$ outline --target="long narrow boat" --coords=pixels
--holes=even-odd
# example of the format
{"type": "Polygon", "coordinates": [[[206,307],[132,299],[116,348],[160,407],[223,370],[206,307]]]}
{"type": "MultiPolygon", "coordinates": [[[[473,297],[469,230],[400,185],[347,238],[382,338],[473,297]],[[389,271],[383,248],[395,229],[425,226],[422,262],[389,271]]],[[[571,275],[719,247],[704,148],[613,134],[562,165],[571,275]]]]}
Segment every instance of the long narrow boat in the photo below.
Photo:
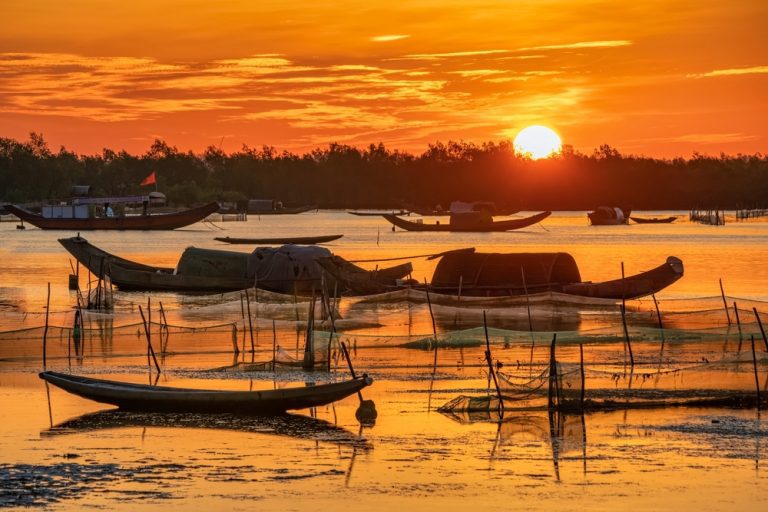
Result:
{"type": "MultiPolygon", "coordinates": [[[[610,299],[632,299],[650,295],[663,289],[680,279],[684,273],[683,261],[672,255],[662,264],[650,270],[621,279],[600,282],[582,281],[578,267],[572,256],[566,253],[477,253],[472,249],[445,252],[441,256],[427,289],[436,293],[480,297],[492,297],[513,296],[544,292],[555,292],[586,297],[610,299]]],[[[346,287],[343,293],[366,295],[389,292],[406,286],[422,290],[423,286],[416,283],[399,284],[383,283],[374,279],[373,271],[368,271],[367,276],[349,272],[339,256],[323,259],[320,263],[335,279],[346,287]]]]}
{"type": "Polygon", "coordinates": [[[635,217],[633,216],[629,218],[634,222],[640,224],[659,224],[670,223],[674,222],[677,218],[676,216],[672,216],[660,218],[651,218],[635,217]]]}
{"type": "Polygon", "coordinates": [[[330,242],[340,238],[344,235],[327,235],[323,236],[294,237],[272,238],[247,238],[225,237],[215,237],[214,240],[230,244],[234,244],[271,245],[295,244],[304,245],[310,245],[330,242]]]}
{"type": "Polygon", "coordinates": [[[345,398],[372,384],[372,379],[366,375],[335,383],[273,390],[251,391],[238,391],[208,390],[145,385],[98,379],[47,371],[39,374],[40,378],[72,394],[98,402],[114,405],[124,410],[151,412],[194,412],[217,413],[266,414],[278,414],[287,411],[326,405],[345,398]]]}
{"type": "MultiPolygon", "coordinates": [[[[187,248],[181,256],[177,268],[153,266],[132,261],[112,254],[89,243],[87,239],[79,236],[59,239],[59,243],[95,276],[101,279],[108,274],[113,284],[121,290],[158,290],[182,292],[201,292],[212,293],[241,290],[254,287],[280,293],[296,293],[300,295],[309,295],[321,286],[322,272],[316,256],[312,261],[298,253],[310,250],[323,256],[331,256],[329,249],[316,247],[286,246],[296,249],[291,257],[284,257],[281,261],[290,264],[289,268],[278,268],[280,261],[269,262],[268,257],[258,258],[260,252],[278,252],[285,248],[256,248],[255,255],[243,252],[192,248],[187,248]],[[260,265],[264,265],[265,272],[260,272],[260,265]]],[[[392,278],[385,283],[394,284],[394,280],[406,276],[410,271],[410,264],[380,270],[380,277],[392,278]]]]}
{"type": "Polygon", "coordinates": [[[365,211],[353,210],[346,213],[357,216],[377,216],[388,215],[403,216],[411,214],[408,210],[390,211],[365,211]]]}
{"type": "Polygon", "coordinates": [[[21,219],[41,229],[50,230],[68,230],[75,231],[94,230],[170,230],[190,225],[202,220],[219,209],[218,203],[213,202],[203,206],[172,213],[144,215],[137,215],[110,217],[93,217],[89,216],[85,218],[53,217],[49,218],[14,205],[5,205],[7,210],[21,219]]]}
{"type": "Polygon", "coordinates": [[[387,214],[382,216],[395,226],[408,231],[423,231],[458,232],[499,232],[519,229],[527,227],[540,222],[551,215],[550,210],[524,218],[503,220],[497,221],[491,219],[487,220],[482,220],[478,218],[465,221],[458,221],[458,216],[452,215],[450,222],[445,224],[435,223],[428,223],[409,221],[393,215],[387,214]]]}

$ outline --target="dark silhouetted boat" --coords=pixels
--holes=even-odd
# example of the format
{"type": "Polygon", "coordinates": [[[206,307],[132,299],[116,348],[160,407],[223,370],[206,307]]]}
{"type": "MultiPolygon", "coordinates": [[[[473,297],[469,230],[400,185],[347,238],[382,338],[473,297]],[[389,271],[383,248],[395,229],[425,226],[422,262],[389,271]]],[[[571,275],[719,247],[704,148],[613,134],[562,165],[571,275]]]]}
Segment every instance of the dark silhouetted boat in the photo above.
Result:
{"type": "MultiPolygon", "coordinates": [[[[93,207],[93,199],[90,204],[44,206],[42,215],[14,205],[5,205],[6,210],[28,223],[45,230],[67,230],[74,231],[97,230],[170,230],[187,226],[202,220],[219,209],[218,204],[214,202],[200,207],[172,213],[137,215],[111,216],[96,216],[93,207]]],[[[98,198],[100,202],[107,205],[116,202],[120,198],[98,198]]]]}
{"type": "Polygon", "coordinates": [[[547,211],[523,218],[502,220],[495,221],[491,215],[484,211],[471,211],[473,212],[451,213],[448,223],[442,224],[439,221],[435,223],[425,223],[418,221],[409,221],[393,215],[384,215],[382,216],[395,226],[408,231],[474,232],[497,232],[521,229],[540,222],[550,216],[551,212],[547,211]]]}
{"type": "MultiPolygon", "coordinates": [[[[313,289],[319,290],[322,283],[322,267],[317,263],[318,259],[333,256],[329,249],[320,247],[284,245],[278,248],[260,247],[250,253],[189,247],[182,254],[176,268],[151,266],[125,259],[103,250],[89,243],[84,237],[59,238],[61,245],[97,277],[102,278],[108,275],[115,286],[122,290],[160,290],[182,292],[201,292],[212,293],[241,290],[254,287],[279,293],[310,295],[313,289]]],[[[396,272],[385,269],[381,269],[382,276],[396,275],[402,278],[411,271],[401,264],[396,272]]],[[[326,283],[333,289],[334,282],[330,280],[326,283]]]]}
{"type": "Polygon", "coordinates": [[[678,217],[674,216],[659,218],[650,218],[634,217],[634,216],[629,218],[634,222],[640,224],[663,224],[670,223],[674,222],[678,217]]]}
{"type": "Polygon", "coordinates": [[[628,224],[631,210],[614,207],[599,206],[595,211],[587,213],[587,215],[592,225],[617,225],[628,224]]]}
{"type": "MultiPolygon", "coordinates": [[[[472,248],[442,253],[428,288],[432,292],[454,295],[488,297],[512,296],[545,292],[556,292],[579,296],[607,299],[631,299],[651,295],[672,284],[684,275],[684,266],[679,258],[671,256],[662,264],[650,270],[626,278],[600,282],[582,281],[578,267],[572,256],[566,253],[477,253],[472,248]]],[[[364,295],[388,292],[408,286],[419,289],[424,287],[416,282],[396,286],[384,285],[364,276],[349,279],[343,271],[343,266],[337,264],[337,270],[327,263],[338,261],[338,256],[333,260],[323,260],[322,266],[341,283],[348,287],[350,293],[364,295]],[[356,283],[364,283],[365,286],[356,287],[356,283]]]]}
{"type": "Polygon", "coordinates": [[[267,414],[279,414],[289,410],[295,410],[326,405],[345,398],[372,384],[372,379],[365,375],[341,382],[300,387],[269,390],[246,391],[209,390],[146,385],[99,379],[47,371],[39,374],[40,378],[72,394],[98,402],[114,405],[124,410],[148,412],[191,412],[214,413],[267,414]]]}
{"type": "Polygon", "coordinates": [[[214,240],[229,244],[276,245],[291,244],[306,245],[310,245],[330,242],[341,238],[344,235],[327,235],[325,236],[291,237],[273,238],[247,238],[225,237],[216,237],[214,240]]]}

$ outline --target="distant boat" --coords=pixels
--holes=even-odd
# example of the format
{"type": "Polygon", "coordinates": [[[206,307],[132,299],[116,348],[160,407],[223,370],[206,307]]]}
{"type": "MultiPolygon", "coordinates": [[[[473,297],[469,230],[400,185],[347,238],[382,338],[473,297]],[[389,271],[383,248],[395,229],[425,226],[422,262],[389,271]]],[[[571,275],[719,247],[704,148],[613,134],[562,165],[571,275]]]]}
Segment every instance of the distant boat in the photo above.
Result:
{"type": "Polygon", "coordinates": [[[641,224],[659,224],[670,223],[674,222],[678,217],[674,216],[659,218],[650,218],[634,217],[634,216],[629,218],[636,223],[641,224]]]}
{"type": "Polygon", "coordinates": [[[245,209],[248,214],[263,215],[277,215],[298,214],[317,209],[317,206],[313,205],[307,205],[289,208],[290,207],[284,207],[281,201],[266,199],[253,199],[248,201],[245,209]]]}
{"type": "Polygon", "coordinates": [[[524,228],[540,222],[552,214],[547,211],[526,218],[495,221],[487,212],[452,213],[447,224],[433,223],[425,223],[418,221],[409,221],[393,215],[384,215],[382,216],[395,226],[408,231],[431,231],[454,232],[497,232],[513,230],[524,228]]]}
{"type": "Polygon", "coordinates": [[[355,210],[346,212],[350,214],[358,216],[379,216],[386,215],[405,216],[410,214],[410,212],[406,210],[392,211],[362,211],[355,210]]]}
{"type": "Polygon", "coordinates": [[[341,238],[344,235],[327,235],[325,236],[291,237],[277,238],[246,238],[224,237],[215,237],[214,240],[230,244],[279,245],[289,244],[306,245],[310,245],[330,242],[341,238]]]}
{"type": "Polygon", "coordinates": [[[600,206],[594,211],[587,214],[591,224],[594,225],[617,225],[628,224],[630,214],[632,210],[613,207],[600,206]]]}
{"type": "MultiPolygon", "coordinates": [[[[436,256],[441,258],[436,267],[428,287],[430,291],[443,294],[488,297],[512,296],[544,292],[556,292],[587,297],[610,299],[631,299],[650,295],[663,289],[680,279],[684,273],[683,262],[672,255],[662,264],[648,271],[624,278],[601,282],[582,281],[578,267],[572,256],[566,253],[478,253],[472,248],[444,252],[436,256]]],[[[354,279],[347,279],[338,256],[333,259],[322,259],[321,265],[353,294],[367,295],[387,292],[408,287],[423,289],[417,282],[394,286],[378,283],[364,276],[358,276],[354,279]],[[336,263],[336,269],[327,263],[336,263]],[[356,287],[361,282],[364,286],[356,287]]]]}
{"type": "Polygon", "coordinates": [[[172,213],[137,215],[118,215],[108,216],[109,205],[119,203],[122,198],[88,198],[71,205],[62,205],[44,206],[41,215],[14,205],[5,205],[6,210],[32,225],[44,230],[67,230],[74,231],[97,230],[170,230],[190,225],[202,220],[219,209],[219,205],[215,202],[199,207],[172,213]],[[102,216],[96,216],[96,203],[103,209],[102,216]],[[108,207],[103,208],[102,204],[108,207]]]}
{"type": "Polygon", "coordinates": [[[40,378],[72,394],[98,402],[114,405],[124,410],[150,412],[190,412],[213,413],[266,414],[279,414],[288,411],[326,405],[345,398],[372,384],[372,379],[366,375],[339,382],[302,387],[249,391],[234,391],[181,388],[126,383],[47,371],[39,374],[40,378]]]}

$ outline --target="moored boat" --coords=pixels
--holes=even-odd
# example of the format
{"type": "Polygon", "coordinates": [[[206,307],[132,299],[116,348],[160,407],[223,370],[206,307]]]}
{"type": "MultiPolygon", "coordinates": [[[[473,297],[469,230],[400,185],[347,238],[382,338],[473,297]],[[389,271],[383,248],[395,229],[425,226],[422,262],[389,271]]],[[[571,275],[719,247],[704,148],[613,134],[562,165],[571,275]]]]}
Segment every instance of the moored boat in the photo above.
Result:
{"type": "Polygon", "coordinates": [[[629,218],[634,222],[640,224],[657,224],[670,223],[674,222],[677,218],[676,216],[672,216],[660,218],[645,218],[633,216],[629,218]]]}
{"type": "Polygon", "coordinates": [[[5,208],[20,219],[41,229],[81,231],[88,230],[170,230],[190,225],[202,220],[219,209],[219,205],[214,202],[199,207],[172,213],[136,215],[109,215],[111,200],[113,205],[118,198],[99,198],[98,201],[105,203],[104,215],[98,217],[91,207],[93,200],[89,197],[89,203],[83,202],[71,205],[44,207],[42,215],[14,205],[6,205],[5,208]]]}
{"type": "Polygon", "coordinates": [[[254,391],[234,391],[181,388],[136,384],[78,376],[48,371],[39,374],[40,378],[72,394],[98,402],[114,405],[124,410],[150,412],[193,412],[214,413],[277,414],[287,411],[326,405],[345,398],[372,384],[372,379],[366,375],[340,382],[302,387],[254,391]]]}
{"type": "Polygon", "coordinates": [[[551,212],[547,211],[523,218],[518,219],[494,220],[492,216],[484,211],[471,211],[473,212],[451,213],[448,224],[434,223],[425,223],[418,221],[409,221],[393,215],[384,215],[382,216],[395,226],[408,231],[476,232],[497,232],[521,229],[540,222],[550,216],[551,212]]]}
{"type": "Polygon", "coordinates": [[[632,210],[613,207],[600,206],[594,211],[587,213],[587,215],[591,225],[618,225],[627,224],[632,210]]]}
{"type": "MultiPolygon", "coordinates": [[[[442,294],[482,297],[514,296],[544,292],[556,292],[585,297],[609,299],[631,299],[651,295],[672,284],[684,275],[684,267],[682,261],[672,255],[662,264],[650,270],[620,279],[601,282],[582,281],[578,267],[572,256],[566,253],[478,253],[471,249],[443,252],[427,289],[442,294]]],[[[354,279],[344,279],[343,272],[328,267],[329,260],[324,260],[323,266],[341,283],[348,287],[349,293],[363,295],[389,292],[406,287],[423,288],[419,283],[396,284],[382,284],[364,276],[358,276],[354,279]],[[365,286],[356,287],[357,283],[364,283],[365,286]]]]}
{"type": "Polygon", "coordinates": [[[234,244],[277,245],[289,244],[306,245],[310,245],[330,242],[340,238],[344,235],[327,235],[323,236],[293,237],[267,238],[248,238],[226,237],[215,237],[214,240],[230,244],[234,244]]]}

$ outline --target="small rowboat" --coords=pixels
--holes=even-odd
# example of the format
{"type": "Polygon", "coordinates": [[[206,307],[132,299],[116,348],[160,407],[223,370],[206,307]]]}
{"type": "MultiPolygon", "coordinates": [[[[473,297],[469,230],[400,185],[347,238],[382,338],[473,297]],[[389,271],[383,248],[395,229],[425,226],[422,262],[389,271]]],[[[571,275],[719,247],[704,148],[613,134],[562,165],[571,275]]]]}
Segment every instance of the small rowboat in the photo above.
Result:
{"type": "Polygon", "coordinates": [[[244,244],[267,245],[283,245],[287,244],[306,245],[312,245],[330,242],[340,238],[344,235],[327,235],[325,236],[293,237],[275,238],[246,238],[224,237],[216,237],[214,240],[230,244],[244,244]]]}
{"type": "Polygon", "coordinates": [[[216,413],[265,414],[279,414],[289,410],[295,410],[325,405],[345,398],[358,392],[373,382],[371,378],[365,375],[340,382],[312,386],[260,391],[237,391],[209,390],[143,385],[64,374],[56,372],[47,371],[39,374],[40,378],[68,392],[93,401],[115,405],[124,410],[150,412],[193,412],[216,413]]]}
{"type": "Polygon", "coordinates": [[[451,215],[450,221],[446,224],[434,223],[412,222],[393,215],[382,215],[385,219],[395,226],[408,231],[431,231],[454,232],[498,232],[521,229],[540,222],[550,216],[551,212],[547,211],[524,218],[494,221],[489,216],[473,215],[479,212],[472,212],[472,215],[468,214],[451,215]]]}
{"type": "Polygon", "coordinates": [[[634,222],[640,224],[654,224],[671,223],[673,222],[678,218],[675,216],[660,218],[650,218],[634,217],[634,216],[629,218],[634,222]]]}

